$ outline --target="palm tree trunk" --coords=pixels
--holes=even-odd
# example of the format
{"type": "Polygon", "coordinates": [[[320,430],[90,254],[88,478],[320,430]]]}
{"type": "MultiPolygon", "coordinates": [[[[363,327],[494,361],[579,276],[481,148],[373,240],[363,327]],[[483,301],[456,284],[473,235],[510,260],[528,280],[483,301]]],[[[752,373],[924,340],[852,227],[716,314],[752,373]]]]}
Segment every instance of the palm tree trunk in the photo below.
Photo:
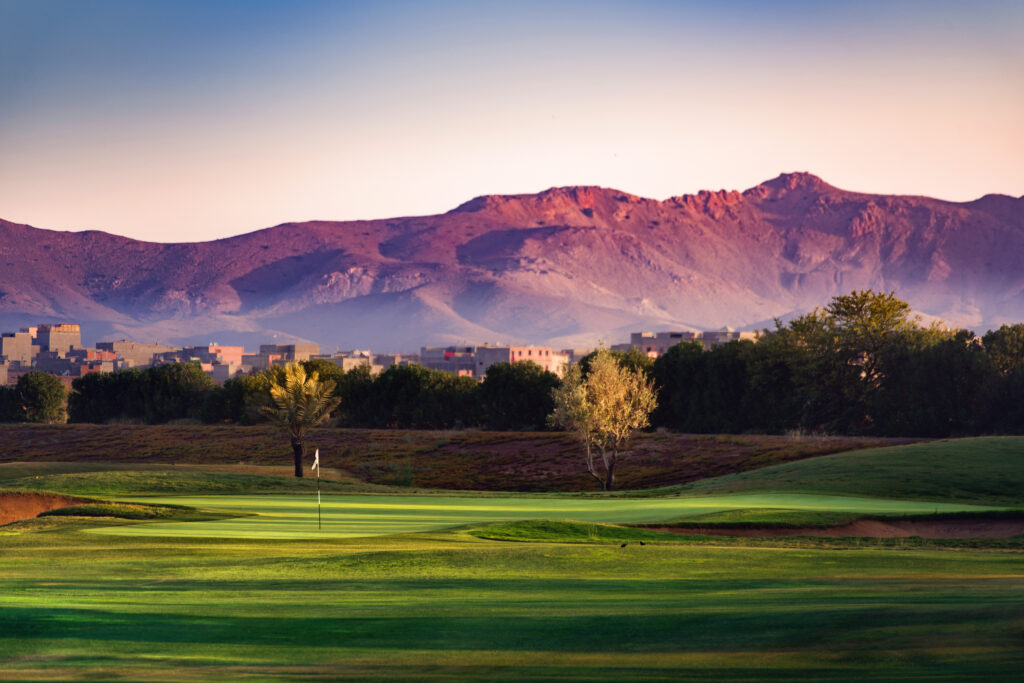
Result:
{"type": "Polygon", "coordinates": [[[303,477],[303,468],[302,464],[304,448],[304,444],[302,440],[293,438],[291,442],[294,458],[294,476],[301,478],[303,477]]]}

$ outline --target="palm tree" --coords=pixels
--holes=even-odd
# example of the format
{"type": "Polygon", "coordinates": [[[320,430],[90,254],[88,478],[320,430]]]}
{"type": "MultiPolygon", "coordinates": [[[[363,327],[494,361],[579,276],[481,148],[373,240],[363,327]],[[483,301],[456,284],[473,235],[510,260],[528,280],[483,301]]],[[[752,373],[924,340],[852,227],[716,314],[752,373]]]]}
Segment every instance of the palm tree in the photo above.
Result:
{"type": "Polygon", "coordinates": [[[305,436],[311,429],[327,420],[332,412],[340,403],[340,399],[333,395],[335,388],[335,382],[331,380],[320,380],[318,372],[314,371],[308,374],[303,366],[297,363],[290,363],[285,366],[283,378],[278,376],[269,388],[274,405],[262,408],[261,412],[289,433],[294,456],[295,477],[303,477],[302,462],[305,436]]]}

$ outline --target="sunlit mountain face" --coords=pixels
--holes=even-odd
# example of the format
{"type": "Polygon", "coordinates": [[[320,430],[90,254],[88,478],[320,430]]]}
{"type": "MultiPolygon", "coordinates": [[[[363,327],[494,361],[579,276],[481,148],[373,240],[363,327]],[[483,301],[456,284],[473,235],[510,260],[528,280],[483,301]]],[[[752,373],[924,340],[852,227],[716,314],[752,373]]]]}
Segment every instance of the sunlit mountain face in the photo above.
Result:
{"type": "Polygon", "coordinates": [[[756,328],[827,302],[831,296],[861,288],[894,291],[922,314],[979,331],[1024,318],[1024,199],[992,194],[964,204],[912,196],[873,195],[837,189],[811,174],[793,172],[743,191],[702,192],[657,201],[602,187],[560,187],[531,195],[481,195],[441,215],[361,221],[292,223],[213,242],[163,244],[143,242],[100,232],[54,232],[0,220],[0,324],[4,329],[51,320],[82,321],[88,340],[126,335],[142,341],[256,343],[277,339],[308,339],[324,345],[410,351],[425,343],[506,341],[569,345],[623,341],[633,329],[756,328]]]}

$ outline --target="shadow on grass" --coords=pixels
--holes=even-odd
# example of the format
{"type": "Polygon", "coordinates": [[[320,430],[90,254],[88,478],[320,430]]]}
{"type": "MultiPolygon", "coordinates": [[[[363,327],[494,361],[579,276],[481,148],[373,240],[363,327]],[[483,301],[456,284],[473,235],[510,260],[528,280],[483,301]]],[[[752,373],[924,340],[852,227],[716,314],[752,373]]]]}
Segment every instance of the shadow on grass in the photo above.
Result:
{"type": "MultiPolygon", "coordinates": [[[[829,647],[869,650],[884,647],[984,645],[1004,648],[1016,642],[1023,599],[1006,584],[962,591],[962,581],[914,592],[912,585],[845,586],[838,582],[628,581],[424,579],[413,581],[292,581],[182,582],[134,586],[129,582],[75,582],[65,586],[79,594],[111,592],[111,600],[121,608],[120,594],[180,593],[185,600],[168,595],[168,609],[144,599],[150,609],[142,613],[45,605],[0,607],[3,640],[78,640],[173,644],[284,645],[305,646],[314,641],[324,646],[376,650],[465,650],[585,652],[724,652],[829,647]],[[260,606],[259,595],[266,595],[268,606],[260,606]]],[[[6,585],[11,594],[30,595],[31,582],[6,585]]],[[[62,594],[60,584],[50,589],[62,594]]]]}

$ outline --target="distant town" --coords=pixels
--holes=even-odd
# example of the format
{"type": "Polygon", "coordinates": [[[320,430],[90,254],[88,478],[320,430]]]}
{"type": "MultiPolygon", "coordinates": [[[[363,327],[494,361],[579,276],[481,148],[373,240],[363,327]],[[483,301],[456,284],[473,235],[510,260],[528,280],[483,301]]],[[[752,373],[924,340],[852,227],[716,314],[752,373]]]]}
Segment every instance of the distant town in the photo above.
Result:
{"type": "MultiPolygon", "coordinates": [[[[230,346],[213,343],[202,346],[175,347],[156,343],[142,343],[126,339],[96,343],[94,348],[83,347],[81,339],[81,325],[74,323],[38,325],[0,334],[0,385],[13,385],[28,371],[42,371],[56,376],[69,386],[72,380],[93,372],[108,372],[173,363],[190,363],[198,365],[215,381],[221,383],[239,374],[248,374],[286,363],[316,359],[336,363],[344,372],[365,365],[375,374],[393,365],[415,364],[431,369],[483,380],[490,366],[502,362],[532,361],[544,369],[562,376],[565,367],[578,361],[593,349],[555,349],[545,346],[486,344],[420,347],[419,353],[374,354],[370,349],[359,349],[323,354],[318,344],[264,344],[256,351],[248,351],[242,346],[230,346]]],[[[693,340],[702,343],[705,348],[739,339],[755,339],[755,332],[738,332],[727,328],[716,331],[693,331],[636,332],[631,334],[629,342],[612,345],[610,349],[622,351],[635,349],[655,359],[677,343],[693,340]]]]}

